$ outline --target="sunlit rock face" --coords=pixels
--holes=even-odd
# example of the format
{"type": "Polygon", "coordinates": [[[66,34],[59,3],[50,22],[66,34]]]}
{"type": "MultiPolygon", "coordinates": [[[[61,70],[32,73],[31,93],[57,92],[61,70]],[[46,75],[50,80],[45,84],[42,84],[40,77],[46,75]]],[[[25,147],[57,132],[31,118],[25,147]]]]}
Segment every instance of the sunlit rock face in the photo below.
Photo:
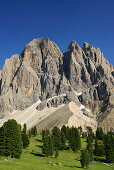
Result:
{"type": "MultiPolygon", "coordinates": [[[[0,118],[6,116],[15,110],[23,110],[29,107],[39,100],[39,99],[43,102],[40,107],[36,107],[40,110],[44,108],[49,106],[54,107],[63,104],[67,104],[72,101],[78,105],[84,105],[86,108],[91,110],[91,114],[95,117],[98,123],[98,126],[102,126],[105,131],[114,130],[114,102],[114,67],[110,65],[103,55],[99,48],[95,48],[85,42],[82,49],[75,41],[71,42],[66,52],[62,53],[56,44],[52,42],[47,38],[38,38],[40,39],[35,39],[26,45],[21,55],[13,55],[10,59],[6,59],[2,71],[0,71],[0,118]],[[42,101],[52,98],[52,100],[47,102],[42,101]],[[54,96],[58,96],[59,98],[53,99],[54,96]]],[[[87,110],[83,111],[88,116],[87,110]]]]}

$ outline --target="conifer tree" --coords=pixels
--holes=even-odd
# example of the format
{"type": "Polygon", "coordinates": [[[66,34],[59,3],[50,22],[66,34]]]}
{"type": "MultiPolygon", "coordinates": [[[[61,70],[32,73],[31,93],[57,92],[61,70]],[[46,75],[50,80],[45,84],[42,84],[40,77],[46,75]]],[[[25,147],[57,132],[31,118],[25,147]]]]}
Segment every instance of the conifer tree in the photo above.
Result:
{"type": "Polygon", "coordinates": [[[64,133],[62,131],[61,134],[61,150],[67,149],[66,148],[66,138],[64,133]]]}
{"type": "Polygon", "coordinates": [[[93,161],[93,147],[92,146],[88,148],[88,150],[90,158],[90,162],[93,161]]]}
{"type": "Polygon", "coordinates": [[[92,148],[92,144],[91,139],[89,136],[87,139],[87,148],[88,150],[91,146],[92,148]]]}
{"type": "Polygon", "coordinates": [[[61,150],[61,144],[62,146],[61,141],[61,136],[60,129],[57,127],[53,127],[52,132],[52,138],[55,151],[56,150],[61,150]]]}
{"type": "Polygon", "coordinates": [[[37,129],[35,125],[33,128],[32,126],[31,133],[34,137],[35,136],[37,135],[37,129]]]}
{"type": "Polygon", "coordinates": [[[102,141],[98,141],[96,138],[95,143],[94,150],[94,154],[97,156],[104,156],[105,154],[105,150],[104,143],[102,141]]]}
{"type": "Polygon", "coordinates": [[[71,127],[69,130],[69,139],[68,137],[69,148],[70,148],[74,151],[76,151],[80,149],[81,147],[80,133],[79,132],[77,128],[71,127]]]}
{"type": "Polygon", "coordinates": [[[3,125],[0,129],[0,155],[4,155],[5,153],[5,145],[6,141],[5,140],[4,128],[3,125]]]}
{"type": "Polygon", "coordinates": [[[27,129],[27,128],[26,124],[24,124],[22,132],[25,133],[26,133],[27,129]]]}
{"type": "Polygon", "coordinates": [[[24,124],[23,129],[21,133],[21,136],[23,144],[23,148],[25,148],[29,146],[30,140],[29,142],[29,137],[26,131],[27,131],[27,127],[26,124],[24,124]]]}
{"type": "Polygon", "coordinates": [[[31,136],[31,131],[29,129],[28,135],[30,139],[31,136]]]}
{"type": "Polygon", "coordinates": [[[21,137],[22,139],[23,144],[23,148],[25,148],[29,146],[30,140],[29,142],[29,138],[27,134],[28,133],[22,133],[21,137]]]}
{"type": "Polygon", "coordinates": [[[52,156],[54,152],[53,145],[52,137],[51,136],[47,136],[44,140],[43,144],[42,153],[46,155],[44,156],[52,156]]]}
{"type": "Polygon", "coordinates": [[[87,168],[88,164],[89,166],[90,160],[90,155],[87,149],[85,149],[81,151],[81,157],[80,161],[82,166],[82,168],[87,168]]]}
{"type": "Polygon", "coordinates": [[[105,147],[106,157],[106,161],[111,163],[114,162],[114,135],[110,134],[107,134],[105,138],[105,147]]]}
{"type": "Polygon", "coordinates": [[[5,134],[1,136],[3,137],[0,141],[0,147],[2,142],[3,144],[2,146],[3,148],[0,148],[0,154],[4,153],[2,154],[6,156],[11,156],[13,159],[13,157],[20,158],[22,151],[22,147],[21,132],[20,127],[17,123],[16,120],[12,119],[9,119],[8,121],[4,123],[2,129],[0,128],[2,133],[3,133],[5,134]],[[2,153],[2,149],[4,148],[4,151],[2,153]]]}
{"type": "Polygon", "coordinates": [[[87,147],[86,147],[90,155],[90,162],[93,161],[93,150],[91,138],[93,136],[89,136],[87,139],[87,147]]]}
{"type": "Polygon", "coordinates": [[[67,136],[67,128],[64,124],[61,129],[61,133],[62,131],[65,135],[66,138],[67,136]]]}
{"type": "Polygon", "coordinates": [[[41,132],[42,138],[42,142],[44,142],[45,138],[50,135],[50,131],[46,129],[42,130],[42,134],[41,132]]]}
{"type": "Polygon", "coordinates": [[[102,128],[100,127],[101,128],[97,128],[96,133],[96,138],[100,140],[103,140],[104,134],[102,128]]]}

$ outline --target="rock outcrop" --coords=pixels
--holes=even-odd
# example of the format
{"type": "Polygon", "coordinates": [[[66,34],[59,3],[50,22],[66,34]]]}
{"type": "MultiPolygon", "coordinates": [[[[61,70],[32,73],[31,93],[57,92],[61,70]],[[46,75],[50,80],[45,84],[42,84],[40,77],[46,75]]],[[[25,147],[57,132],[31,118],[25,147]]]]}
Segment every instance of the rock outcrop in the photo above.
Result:
{"type": "Polygon", "coordinates": [[[85,42],[82,49],[79,46],[75,41],[71,42],[67,50],[64,54],[61,53],[57,45],[53,42],[52,42],[47,38],[38,38],[40,39],[35,39],[26,45],[21,55],[13,55],[10,59],[6,59],[2,71],[0,71],[0,118],[7,116],[15,110],[23,110],[31,106],[35,103],[40,99],[42,101],[36,108],[39,112],[47,107],[57,107],[60,105],[65,104],[65,105],[72,101],[79,107],[83,106],[87,109],[82,109],[84,115],[96,119],[98,126],[102,126],[105,131],[114,130],[114,103],[111,101],[114,101],[114,67],[108,63],[108,62],[104,57],[99,48],[95,48],[85,42]],[[91,109],[91,113],[87,110],[91,109]]]}

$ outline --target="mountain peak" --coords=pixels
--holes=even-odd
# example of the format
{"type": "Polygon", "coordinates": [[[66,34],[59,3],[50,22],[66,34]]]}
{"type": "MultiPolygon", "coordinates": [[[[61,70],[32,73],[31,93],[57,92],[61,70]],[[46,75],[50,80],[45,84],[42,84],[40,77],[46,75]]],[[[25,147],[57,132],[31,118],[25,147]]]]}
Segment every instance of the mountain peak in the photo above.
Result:
{"type": "MultiPolygon", "coordinates": [[[[82,49],[80,47],[75,41],[72,41],[68,47],[68,49],[63,55],[57,45],[48,38],[39,38],[33,40],[25,46],[25,47],[21,55],[22,56],[14,55],[9,59],[4,64],[2,72],[0,75],[0,117],[8,115],[12,112],[18,110],[23,110],[28,108],[32,108],[37,101],[41,100],[41,104],[37,109],[41,111],[45,108],[53,108],[58,107],[55,109],[65,106],[65,110],[71,102],[74,102],[78,111],[80,111],[75,115],[81,114],[85,121],[91,118],[91,122],[88,122],[89,125],[95,128],[91,123],[92,121],[97,123],[100,126],[114,129],[114,122],[110,123],[108,116],[112,116],[113,109],[111,101],[113,97],[114,89],[114,70],[113,68],[104,57],[99,48],[96,49],[87,43],[85,42],[82,49]],[[93,118],[96,117],[96,119],[93,118]]],[[[77,121],[77,117],[74,115],[75,122],[77,121]]]]}

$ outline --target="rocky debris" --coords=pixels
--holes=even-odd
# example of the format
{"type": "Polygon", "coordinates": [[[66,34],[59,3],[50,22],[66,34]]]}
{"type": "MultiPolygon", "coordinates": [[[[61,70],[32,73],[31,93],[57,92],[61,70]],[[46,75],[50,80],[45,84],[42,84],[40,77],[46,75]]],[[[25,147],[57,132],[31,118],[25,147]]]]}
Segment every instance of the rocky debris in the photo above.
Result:
{"type": "Polygon", "coordinates": [[[12,162],[13,162],[13,157],[12,159],[9,155],[8,158],[3,160],[6,162],[9,162],[7,161],[12,162]]]}
{"type": "MultiPolygon", "coordinates": [[[[42,102],[36,109],[40,111],[47,107],[57,107],[58,105],[70,103],[68,102],[73,101],[80,106],[81,104],[90,109],[98,118],[103,117],[99,120],[102,122],[107,118],[111,111],[110,103],[107,104],[107,108],[104,104],[105,100],[113,96],[114,92],[114,68],[104,57],[102,53],[99,48],[95,48],[85,42],[82,49],[79,46],[75,41],[72,41],[68,47],[67,51],[63,55],[60,51],[58,47],[55,43],[50,41],[49,38],[38,38],[40,39],[35,39],[26,45],[21,55],[13,55],[10,59],[6,59],[2,71],[0,71],[0,118],[2,118],[15,110],[24,110],[32,105],[40,99],[42,102]],[[65,94],[64,97],[60,95],[65,94]]],[[[87,116],[92,116],[85,112],[83,113],[87,116]]],[[[108,127],[114,129],[114,127],[110,126],[108,122],[108,127]]]]}
{"type": "Polygon", "coordinates": [[[35,108],[40,111],[46,108],[47,106],[47,102],[45,101],[42,102],[35,108]]]}
{"type": "Polygon", "coordinates": [[[72,101],[78,105],[79,107],[80,103],[76,94],[75,91],[70,91],[70,92],[66,94],[67,99],[69,102],[72,101]]]}
{"type": "Polygon", "coordinates": [[[62,167],[62,164],[60,163],[55,163],[51,165],[53,166],[57,166],[62,167]]]}

